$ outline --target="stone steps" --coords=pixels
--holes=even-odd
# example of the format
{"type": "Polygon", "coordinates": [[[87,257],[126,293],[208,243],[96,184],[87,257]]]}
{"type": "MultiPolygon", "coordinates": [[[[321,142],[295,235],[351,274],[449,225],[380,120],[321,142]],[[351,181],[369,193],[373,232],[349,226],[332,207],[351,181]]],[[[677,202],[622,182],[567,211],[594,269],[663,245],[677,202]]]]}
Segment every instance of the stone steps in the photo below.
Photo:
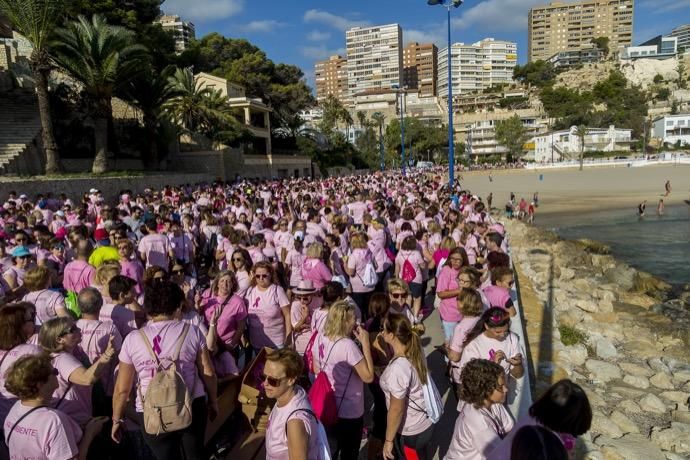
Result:
{"type": "Polygon", "coordinates": [[[17,90],[0,94],[0,174],[18,174],[37,173],[36,168],[42,169],[40,165],[36,163],[35,158],[20,158],[27,155],[29,150],[35,150],[34,145],[35,141],[40,134],[41,126],[36,95],[32,92],[17,90]]]}

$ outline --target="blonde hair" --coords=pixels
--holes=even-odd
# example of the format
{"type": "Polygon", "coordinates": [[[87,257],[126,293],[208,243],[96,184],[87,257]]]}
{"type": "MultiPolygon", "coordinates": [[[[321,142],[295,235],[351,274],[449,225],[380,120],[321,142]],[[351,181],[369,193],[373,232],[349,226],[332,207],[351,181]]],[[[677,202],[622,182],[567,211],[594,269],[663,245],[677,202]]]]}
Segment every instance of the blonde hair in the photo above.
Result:
{"type": "Polygon", "coordinates": [[[37,266],[27,271],[24,278],[24,286],[30,291],[36,291],[44,289],[48,286],[46,286],[50,279],[50,271],[45,267],[41,266],[37,266]]]}
{"type": "Polygon", "coordinates": [[[323,246],[321,243],[317,242],[313,242],[308,245],[306,251],[306,257],[309,258],[319,259],[322,257],[323,253],[323,246]]]}
{"type": "Polygon", "coordinates": [[[235,275],[232,271],[228,270],[223,270],[216,275],[211,284],[211,292],[217,296],[218,286],[220,279],[226,276],[230,276],[231,284],[230,293],[233,294],[237,291],[238,283],[236,279],[235,275]]]}
{"type": "Polygon", "coordinates": [[[354,306],[346,301],[338,301],[330,306],[324,328],[324,335],[333,341],[336,338],[348,336],[350,332],[348,324],[355,319],[355,311],[354,306]]]}
{"type": "Polygon", "coordinates": [[[455,241],[452,237],[448,236],[447,236],[442,239],[439,249],[446,249],[450,250],[454,249],[457,245],[455,241]]]}
{"type": "Polygon", "coordinates": [[[396,290],[404,290],[407,294],[411,294],[410,293],[409,285],[403,280],[399,278],[390,278],[387,283],[387,291],[390,292],[395,289],[396,290]]]}
{"type": "Polygon", "coordinates": [[[55,353],[63,351],[63,345],[58,344],[58,340],[65,330],[75,324],[74,320],[70,317],[55,317],[43,323],[39,332],[38,338],[38,342],[41,347],[48,352],[55,353]]]}
{"type": "Polygon", "coordinates": [[[484,307],[481,296],[477,290],[472,288],[462,288],[457,297],[458,309],[464,316],[471,317],[480,317],[484,310],[484,307]]]}
{"type": "Polygon", "coordinates": [[[416,371],[422,384],[426,384],[428,371],[425,356],[422,349],[422,345],[419,336],[412,328],[410,321],[406,316],[397,314],[392,314],[387,316],[384,322],[384,330],[394,335],[405,347],[405,356],[410,362],[416,371]]]}
{"type": "Polygon", "coordinates": [[[100,286],[102,286],[101,293],[106,295],[107,297],[111,297],[108,288],[109,281],[114,277],[121,274],[121,266],[119,261],[105,261],[96,269],[95,282],[100,286]]]}
{"type": "Polygon", "coordinates": [[[350,241],[350,245],[352,249],[364,249],[368,248],[367,243],[367,236],[363,233],[359,232],[352,235],[350,241]]]}

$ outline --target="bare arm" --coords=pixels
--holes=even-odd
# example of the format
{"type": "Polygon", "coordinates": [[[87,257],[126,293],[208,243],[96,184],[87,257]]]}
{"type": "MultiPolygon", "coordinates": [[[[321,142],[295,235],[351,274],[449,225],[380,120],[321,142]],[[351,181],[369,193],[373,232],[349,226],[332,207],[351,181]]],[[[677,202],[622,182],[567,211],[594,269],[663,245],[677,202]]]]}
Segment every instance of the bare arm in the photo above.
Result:
{"type": "Polygon", "coordinates": [[[284,318],[286,343],[288,342],[292,335],[292,329],[290,310],[290,305],[281,306],[281,310],[284,318]]]}
{"type": "Polygon", "coordinates": [[[114,336],[111,335],[106,349],[96,362],[91,365],[88,369],[82,366],[74,370],[69,376],[69,382],[70,382],[76,385],[89,386],[94,384],[99,378],[105,370],[109,368],[109,362],[113,359],[115,352],[113,344],[114,336]]]}
{"type": "Polygon", "coordinates": [[[391,395],[390,400],[390,405],[387,416],[387,422],[384,449],[384,458],[389,459],[395,458],[392,455],[394,441],[397,435],[400,424],[402,420],[403,412],[405,408],[405,399],[398,399],[391,395]]]}
{"type": "Polygon", "coordinates": [[[287,422],[287,439],[289,460],[307,460],[307,456],[309,440],[303,421],[299,419],[292,419],[287,422]]]}

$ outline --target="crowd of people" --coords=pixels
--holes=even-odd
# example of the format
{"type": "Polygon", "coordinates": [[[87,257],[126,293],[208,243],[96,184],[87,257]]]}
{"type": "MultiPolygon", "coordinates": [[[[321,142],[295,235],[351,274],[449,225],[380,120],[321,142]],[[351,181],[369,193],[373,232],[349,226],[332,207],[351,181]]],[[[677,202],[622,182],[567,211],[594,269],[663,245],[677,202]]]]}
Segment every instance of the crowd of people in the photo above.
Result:
{"type": "Polygon", "coordinates": [[[448,378],[458,408],[452,439],[441,440],[446,459],[572,459],[576,437],[588,431],[592,416],[585,392],[571,381],[560,381],[532,405],[527,416],[511,413],[510,406],[526,368],[524,347],[510,326],[519,309],[510,294],[514,280],[505,228],[493,218],[481,197],[445,185],[434,173],[413,171],[404,176],[394,173],[317,180],[295,179],[169,186],[136,194],[124,189],[111,203],[95,188],[78,199],[48,193],[34,196],[10,193],[0,208],[0,416],[3,431],[0,458],[25,459],[120,458],[204,459],[206,423],[218,417],[218,386],[239,377],[257,355],[265,355],[260,389],[275,402],[269,417],[265,443],[266,459],[358,459],[364,443],[368,459],[433,458],[432,441],[444,406],[435,383],[448,378]],[[421,343],[434,309],[438,310],[444,337],[437,350],[447,362],[447,374],[432,375],[421,343]]]}

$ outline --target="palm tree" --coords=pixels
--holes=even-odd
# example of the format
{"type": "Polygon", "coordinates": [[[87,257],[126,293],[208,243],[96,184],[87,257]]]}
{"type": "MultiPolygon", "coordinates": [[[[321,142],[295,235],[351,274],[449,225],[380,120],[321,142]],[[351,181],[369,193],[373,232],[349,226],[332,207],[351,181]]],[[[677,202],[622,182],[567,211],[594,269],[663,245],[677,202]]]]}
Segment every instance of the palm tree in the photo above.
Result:
{"type": "Polygon", "coordinates": [[[576,128],[576,135],[578,136],[580,145],[580,149],[579,162],[580,162],[579,169],[581,172],[583,169],[584,156],[585,142],[585,137],[587,133],[588,129],[586,125],[578,125],[576,128]]]}
{"type": "Polygon", "coordinates": [[[366,128],[369,124],[367,121],[366,112],[365,112],[361,110],[356,112],[356,116],[358,120],[359,124],[362,129],[366,128]]]}
{"type": "Polygon", "coordinates": [[[374,121],[378,127],[379,131],[379,138],[380,160],[381,164],[380,165],[381,170],[385,169],[384,150],[384,144],[383,127],[385,120],[385,115],[380,112],[375,112],[371,117],[374,121]]]}
{"type": "Polygon", "coordinates": [[[230,142],[242,136],[246,135],[246,131],[233,115],[225,97],[219,91],[204,86],[194,78],[193,71],[189,68],[176,70],[169,80],[176,95],[163,105],[180,133],[197,134],[202,134],[215,141],[221,141],[230,142]]]}
{"type": "Polygon", "coordinates": [[[52,65],[47,49],[48,41],[61,20],[63,5],[62,0],[0,0],[0,12],[8,17],[14,30],[21,34],[31,43],[33,50],[29,60],[34,77],[38,103],[39,113],[42,128],[41,132],[43,145],[46,156],[46,174],[60,173],[61,167],[58,150],[54,135],[48,91],[48,81],[52,65]]]}
{"type": "Polygon", "coordinates": [[[168,66],[158,73],[149,63],[140,74],[121,88],[122,96],[140,110],[142,114],[144,128],[147,134],[145,152],[141,155],[145,165],[154,169],[158,168],[160,162],[158,149],[159,127],[170,120],[169,114],[165,109],[165,104],[180,94],[178,90],[170,79],[177,68],[173,66],[168,66]]]}
{"type": "Polygon", "coordinates": [[[112,116],[112,108],[111,99],[115,92],[140,73],[147,51],[145,47],[134,43],[134,32],[123,27],[109,25],[101,15],[94,15],[90,20],[82,16],[56,32],[56,38],[52,47],[52,53],[55,60],[70,76],[81,84],[90,104],[95,127],[95,144],[96,152],[92,168],[92,173],[102,173],[108,170],[107,150],[108,142],[108,123],[112,116]]]}

